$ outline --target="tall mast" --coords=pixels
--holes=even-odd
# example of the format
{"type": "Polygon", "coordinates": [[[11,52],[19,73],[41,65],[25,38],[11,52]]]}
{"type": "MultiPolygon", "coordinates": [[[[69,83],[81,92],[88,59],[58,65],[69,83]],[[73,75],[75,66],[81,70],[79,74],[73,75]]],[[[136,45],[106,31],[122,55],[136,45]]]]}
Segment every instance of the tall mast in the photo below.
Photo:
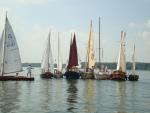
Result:
{"type": "Polygon", "coordinates": [[[101,60],[100,57],[100,48],[101,50],[100,45],[100,16],[99,19],[99,69],[100,67],[101,60]]]}
{"type": "Polygon", "coordinates": [[[2,60],[2,67],[1,74],[3,77],[4,71],[4,63],[5,51],[5,46],[6,34],[6,28],[7,16],[7,11],[6,13],[5,22],[4,31],[4,35],[3,44],[3,48],[2,53],[3,51],[2,55],[3,53],[2,60]]]}
{"type": "Polygon", "coordinates": [[[134,43],[133,51],[132,62],[133,62],[132,65],[132,75],[135,75],[135,45],[134,43]]]}
{"type": "Polygon", "coordinates": [[[49,31],[48,44],[48,73],[49,71],[49,64],[50,66],[49,61],[50,57],[49,59],[50,55],[50,40],[51,30],[49,31]]]}
{"type": "Polygon", "coordinates": [[[57,65],[58,68],[58,72],[59,70],[59,31],[58,34],[58,65],[57,63],[58,67],[57,65]]]}

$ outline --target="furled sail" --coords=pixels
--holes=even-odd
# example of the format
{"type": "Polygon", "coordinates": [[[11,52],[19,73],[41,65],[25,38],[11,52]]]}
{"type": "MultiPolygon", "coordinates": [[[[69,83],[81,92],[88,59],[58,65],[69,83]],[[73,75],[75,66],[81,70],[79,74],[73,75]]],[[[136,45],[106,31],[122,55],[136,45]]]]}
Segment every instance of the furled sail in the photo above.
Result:
{"type": "Polygon", "coordinates": [[[135,60],[135,43],[134,45],[132,58],[132,75],[135,75],[135,65],[136,67],[135,60]]]}
{"type": "Polygon", "coordinates": [[[61,72],[62,70],[62,63],[61,60],[62,62],[61,56],[60,45],[59,32],[58,34],[58,49],[57,62],[57,70],[61,72]]]}

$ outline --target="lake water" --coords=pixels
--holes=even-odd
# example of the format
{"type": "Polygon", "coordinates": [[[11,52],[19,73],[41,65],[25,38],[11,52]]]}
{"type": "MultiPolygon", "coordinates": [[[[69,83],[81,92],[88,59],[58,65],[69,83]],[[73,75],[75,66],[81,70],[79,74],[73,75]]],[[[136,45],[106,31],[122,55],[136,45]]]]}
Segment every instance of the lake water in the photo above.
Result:
{"type": "Polygon", "coordinates": [[[92,80],[81,80],[83,79],[68,81],[65,79],[56,79],[44,80],[39,77],[39,69],[34,69],[33,72],[36,81],[3,81],[5,82],[0,81],[0,113],[150,113],[150,71],[140,71],[136,72],[140,75],[139,81],[126,81],[118,82],[120,81],[92,80]]]}

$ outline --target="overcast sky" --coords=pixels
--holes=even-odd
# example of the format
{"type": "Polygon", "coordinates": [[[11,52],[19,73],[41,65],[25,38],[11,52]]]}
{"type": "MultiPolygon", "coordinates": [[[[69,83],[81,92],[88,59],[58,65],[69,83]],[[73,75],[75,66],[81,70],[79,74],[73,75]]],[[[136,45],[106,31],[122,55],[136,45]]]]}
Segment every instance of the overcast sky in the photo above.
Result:
{"type": "Polygon", "coordinates": [[[57,42],[58,32],[60,32],[61,48],[62,60],[64,64],[67,61],[69,52],[71,33],[76,33],[78,51],[81,61],[85,61],[86,54],[86,50],[89,32],[90,22],[91,18],[93,22],[94,39],[95,45],[95,51],[96,59],[98,62],[98,21],[99,15],[101,18],[101,46],[104,50],[102,61],[105,62],[116,62],[117,60],[121,29],[127,32],[125,47],[126,45],[126,60],[131,61],[133,46],[134,42],[136,46],[136,61],[141,62],[150,62],[150,6],[150,0],[0,0],[0,36],[4,26],[4,21],[6,10],[7,12],[8,18],[15,34],[18,44],[20,51],[22,62],[41,62],[42,56],[45,46],[46,40],[48,36],[49,28],[52,32],[51,38],[52,48],[53,55],[55,60],[57,53],[57,42]]]}

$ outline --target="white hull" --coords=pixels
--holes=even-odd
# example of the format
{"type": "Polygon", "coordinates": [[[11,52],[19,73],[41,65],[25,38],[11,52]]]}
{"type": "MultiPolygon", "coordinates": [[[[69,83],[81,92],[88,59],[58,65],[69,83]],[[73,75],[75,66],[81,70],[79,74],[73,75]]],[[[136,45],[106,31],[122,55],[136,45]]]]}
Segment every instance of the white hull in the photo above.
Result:
{"type": "Polygon", "coordinates": [[[109,74],[105,72],[98,72],[100,73],[95,73],[94,77],[96,78],[94,79],[100,80],[104,80],[109,79],[109,74]]]}

